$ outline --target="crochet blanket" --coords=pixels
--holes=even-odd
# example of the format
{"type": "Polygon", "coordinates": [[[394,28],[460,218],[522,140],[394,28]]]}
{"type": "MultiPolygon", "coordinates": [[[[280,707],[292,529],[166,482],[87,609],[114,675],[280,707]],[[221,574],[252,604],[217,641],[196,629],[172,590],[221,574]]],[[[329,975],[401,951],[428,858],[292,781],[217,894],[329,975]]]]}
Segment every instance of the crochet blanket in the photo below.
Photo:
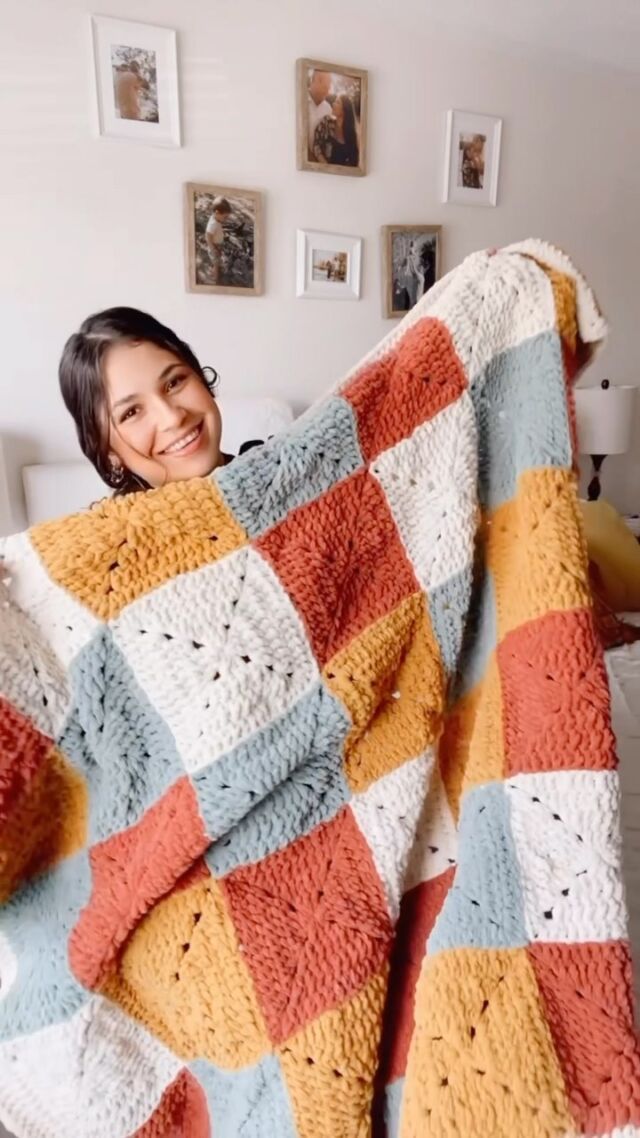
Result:
{"type": "Polygon", "coordinates": [[[364,1138],[372,1132],[410,1138],[551,1138],[640,1135],[640,1062],[633,1025],[618,828],[616,763],[605,671],[594,628],[572,462],[572,377],[605,330],[593,296],[566,256],[532,241],[472,257],[442,281],[334,391],[284,434],[206,479],[99,505],[87,514],[38,527],[4,543],[5,598],[0,616],[0,1119],[21,1138],[364,1138]]]}

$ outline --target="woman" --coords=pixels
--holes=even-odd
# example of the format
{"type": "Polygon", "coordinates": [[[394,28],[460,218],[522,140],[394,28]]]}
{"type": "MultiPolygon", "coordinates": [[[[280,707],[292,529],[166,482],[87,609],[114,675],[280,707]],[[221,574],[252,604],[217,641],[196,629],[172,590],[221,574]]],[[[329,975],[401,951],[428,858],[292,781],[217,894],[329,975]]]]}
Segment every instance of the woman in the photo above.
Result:
{"type": "MultiPolygon", "coordinates": [[[[170,482],[205,476],[231,459],[220,450],[222,423],[214,392],[217,376],[212,369],[208,376],[188,345],[171,330],[150,316],[133,308],[113,308],[89,317],[66,343],[59,366],[59,380],[64,401],[75,422],[81,448],[102,478],[118,495],[158,487],[170,482]]],[[[245,443],[242,450],[256,443],[245,443]]]]}
{"type": "Polygon", "coordinates": [[[359,166],[359,147],[356,117],[352,101],[348,95],[341,94],[333,101],[332,114],[322,119],[316,129],[314,141],[315,160],[334,165],[353,167],[359,166]]]}

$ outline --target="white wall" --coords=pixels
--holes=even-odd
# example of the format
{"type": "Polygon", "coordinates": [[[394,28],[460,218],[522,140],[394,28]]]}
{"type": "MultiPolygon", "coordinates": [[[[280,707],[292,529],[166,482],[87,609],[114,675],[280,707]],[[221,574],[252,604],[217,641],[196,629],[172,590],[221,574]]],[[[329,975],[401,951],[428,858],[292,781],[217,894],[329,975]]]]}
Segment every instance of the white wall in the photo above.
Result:
{"type": "MultiPolygon", "coordinates": [[[[56,368],[63,341],[87,313],[103,306],[123,303],[144,307],[180,330],[204,361],[217,366],[229,393],[269,392],[306,404],[387,331],[380,304],[379,226],[391,222],[442,222],[446,269],[474,249],[537,234],[564,246],[589,276],[612,323],[612,342],[589,374],[592,382],[606,374],[619,382],[639,382],[636,337],[640,281],[640,241],[637,214],[640,197],[640,81],[624,72],[523,52],[439,27],[413,7],[411,20],[402,18],[403,6],[363,0],[197,0],[101,0],[94,11],[178,27],[184,142],[182,150],[158,149],[92,137],[86,23],[91,0],[24,0],[0,5],[0,340],[0,422],[15,496],[20,463],[73,456],[76,440],[58,394],[56,368]],[[262,299],[188,295],[183,287],[182,184],[191,179],[263,189],[267,196],[266,294],[262,299]],[[370,69],[370,175],[363,179],[314,175],[295,171],[294,60],[305,54],[370,69]],[[501,114],[505,122],[499,206],[496,210],[441,205],[440,198],[444,113],[452,106],[501,114]],[[358,303],[296,300],[293,294],[296,226],[332,229],[365,237],[363,299],[358,303]]],[[[640,427],[634,457],[608,461],[604,488],[623,510],[640,509],[640,427]]]]}

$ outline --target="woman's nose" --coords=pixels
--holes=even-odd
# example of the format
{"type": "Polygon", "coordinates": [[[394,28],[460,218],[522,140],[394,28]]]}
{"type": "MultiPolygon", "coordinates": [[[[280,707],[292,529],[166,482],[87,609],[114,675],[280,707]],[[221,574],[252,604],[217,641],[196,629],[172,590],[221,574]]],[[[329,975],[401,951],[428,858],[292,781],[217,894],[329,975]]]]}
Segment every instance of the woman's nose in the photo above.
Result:
{"type": "Polygon", "coordinates": [[[184,409],[169,400],[159,399],[155,411],[155,417],[157,430],[162,431],[170,429],[180,425],[184,419],[185,413],[184,409]]]}

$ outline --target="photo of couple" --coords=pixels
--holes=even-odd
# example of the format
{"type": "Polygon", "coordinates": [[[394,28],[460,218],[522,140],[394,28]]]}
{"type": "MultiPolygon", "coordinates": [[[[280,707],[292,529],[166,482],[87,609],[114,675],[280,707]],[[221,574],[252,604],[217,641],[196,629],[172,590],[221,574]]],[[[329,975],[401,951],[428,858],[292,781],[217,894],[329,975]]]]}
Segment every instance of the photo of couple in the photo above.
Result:
{"type": "Polygon", "coordinates": [[[298,146],[299,168],[326,172],[356,174],[365,174],[365,128],[366,72],[336,70],[328,65],[312,65],[311,61],[304,60],[299,68],[299,133],[298,146]]]}

